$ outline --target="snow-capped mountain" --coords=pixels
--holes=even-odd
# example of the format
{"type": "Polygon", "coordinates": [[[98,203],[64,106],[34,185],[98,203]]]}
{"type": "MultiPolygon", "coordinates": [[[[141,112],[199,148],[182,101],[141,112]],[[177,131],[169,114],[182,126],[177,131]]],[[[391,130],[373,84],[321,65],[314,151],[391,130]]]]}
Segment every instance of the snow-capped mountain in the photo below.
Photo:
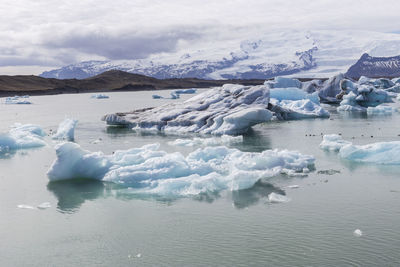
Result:
{"type": "Polygon", "coordinates": [[[346,74],[346,76],[353,78],[359,78],[360,76],[373,77],[383,77],[381,76],[390,77],[400,77],[400,56],[390,57],[372,57],[366,53],[361,56],[361,57],[355,64],[350,67],[346,74]]]}
{"type": "Polygon", "coordinates": [[[255,78],[262,79],[284,75],[290,75],[300,77],[329,77],[340,72],[344,73],[365,52],[375,56],[391,56],[400,54],[400,34],[350,31],[343,32],[325,31],[309,31],[305,32],[288,31],[263,34],[254,38],[247,38],[243,40],[217,41],[199,44],[191,44],[174,52],[156,54],[144,59],[117,61],[88,61],[63,67],[59,69],[43,72],[40,76],[50,78],[57,78],[61,79],[72,78],[84,79],[106,71],[114,69],[141,74],[157,78],[179,78],[194,77],[204,79],[229,79],[233,78],[244,79],[255,78]]]}

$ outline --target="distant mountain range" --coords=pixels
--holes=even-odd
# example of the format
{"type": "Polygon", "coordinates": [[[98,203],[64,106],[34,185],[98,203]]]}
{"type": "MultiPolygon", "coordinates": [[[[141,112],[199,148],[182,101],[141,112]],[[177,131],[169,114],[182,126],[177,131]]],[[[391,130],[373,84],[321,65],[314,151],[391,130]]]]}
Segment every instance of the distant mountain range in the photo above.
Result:
{"type": "Polygon", "coordinates": [[[110,61],[87,61],[44,72],[39,76],[48,78],[67,79],[83,79],[94,76],[109,70],[121,70],[127,72],[139,74],[161,79],[176,78],[224,79],[265,79],[277,76],[290,75],[297,77],[318,78],[330,77],[338,73],[345,73],[350,66],[356,62],[363,53],[367,52],[372,55],[377,56],[400,55],[400,34],[350,31],[345,32],[323,31],[309,31],[303,32],[291,31],[266,34],[240,41],[224,42],[214,42],[210,44],[194,44],[190,48],[167,53],[156,54],[143,59],[110,61]]]}
{"type": "Polygon", "coordinates": [[[216,86],[221,86],[226,83],[242,84],[247,85],[254,85],[263,84],[265,80],[203,80],[194,78],[172,79],[158,79],[141,75],[129,73],[117,70],[111,70],[90,78],[82,79],[62,79],[46,78],[30,75],[8,76],[4,75],[0,77],[0,96],[10,96],[26,94],[31,95],[56,94],[69,93],[79,93],[121,91],[155,90],[168,89],[191,88],[204,88],[216,86]]]}
{"type": "Polygon", "coordinates": [[[388,57],[373,57],[365,53],[361,57],[354,65],[352,65],[346,73],[345,76],[358,79],[360,76],[373,77],[400,77],[400,56],[388,57]]]}

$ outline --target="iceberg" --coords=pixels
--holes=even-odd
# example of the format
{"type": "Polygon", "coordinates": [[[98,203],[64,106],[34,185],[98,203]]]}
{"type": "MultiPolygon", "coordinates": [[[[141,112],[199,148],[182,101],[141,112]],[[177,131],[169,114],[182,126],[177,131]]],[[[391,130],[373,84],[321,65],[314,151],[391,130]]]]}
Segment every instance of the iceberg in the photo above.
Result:
{"type": "Polygon", "coordinates": [[[110,97],[108,95],[102,94],[94,94],[90,97],[92,98],[99,99],[107,99],[110,97]]]}
{"type": "Polygon", "coordinates": [[[274,80],[271,81],[271,80],[266,81],[264,84],[268,86],[272,89],[273,88],[291,88],[289,87],[296,88],[302,88],[302,81],[301,83],[298,79],[294,79],[285,77],[275,77],[274,80]]]}
{"type": "Polygon", "coordinates": [[[30,97],[27,95],[23,96],[21,96],[7,97],[5,100],[5,104],[31,104],[33,103],[29,101],[26,99],[30,97]]]}
{"type": "Polygon", "coordinates": [[[343,140],[340,135],[332,134],[330,135],[325,135],[321,144],[320,143],[320,148],[326,150],[334,151],[338,151],[341,158],[346,159],[352,161],[364,163],[370,163],[386,165],[400,165],[400,141],[385,142],[381,142],[364,145],[353,145],[351,142],[343,140]]]}
{"type": "Polygon", "coordinates": [[[263,85],[257,86],[247,86],[227,84],[221,87],[212,89],[199,94],[183,102],[166,104],[158,107],[145,109],[124,113],[110,114],[103,117],[103,120],[109,125],[121,125],[133,128],[155,128],[160,131],[168,131],[176,133],[181,133],[192,132],[206,134],[215,134],[220,135],[227,134],[232,135],[245,133],[250,127],[259,123],[266,122],[272,118],[272,113],[268,110],[269,98],[269,88],[263,85]]]}
{"type": "Polygon", "coordinates": [[[338,103],[340,102],[340,98],[338,98],[338,96],[341,92],[341,80],[345,79],[343,74],[339,74],[337,75],[332,77],[328,80],[325,82],[323,86],[319,92],[319,95],[321,102],[328,103],[338,103]]]}
{"type": "Polygon", "coordinates": [[[196,89],[192,88],[190,89],[185,89],[175,90],[174,93],[178,95],[181,94],[194,94],[198,91],[196,89]]]}
{"type": "Polygon", "coordinates": [[[169,145],[178,146],[190,147],[197,146],[213,146],[226,145],[242,143],[243,141],[243,136],[235,136],[223,135],[219,137],[200,138],[196,137],[192,139],[176,139],[175,141],[169,142],[168,143],[169,145]]]}
{"type": "Polygon", "coordinates": [[[314,92],[316,93],[309,94],[302,90],[297,88],[277,88],[275,89],[270,89],[270,98],[272,98],[276,99],[280,101],[285,100],[301,100],[308,99],[315,103],[319,105],[320,103],[318,95],[318,93],[314,92]]]}
{"type": "Polygon", "coordinates": [[[384,105],[378,105],[380,106],[372,107],[368,107],[367,110],[367,114],[370,115],[391,115],[395,112],[397,112],[397,109],[393,107],[384,105]]]}
{"type": "Polygon", "coordinates": [[[64,119],[59,125],[57,131],[52,137],[52,139],[64,140],[73,141],[74,139],[74,134],[75,128],[78,122],[79,121],[74,119],[68,118],[64,119]]]}
{"type": "Polygon", "coordinates": [[[351,145],[353,143],[343,140],[342,137],[336,134],[331,134],[329,135],[325,135],[323,136],[323,140],[320,145],[320,148],[324,150],[331,151],[338,151],[343,147],[347,145],[351,145]]]}
{"type": "Polygon", "coordinates": [[[4,134],[0,134],[0,153],[11,150],[31,148],[45,146],[46,144],[43,138],[46,134],[39,126],[31,124],[14,124],[12,128],[8,133],[4,134]]]}
{"type": "Polygon", "coordinates": [[[360,106],[356,101],[357,95],[353,92],[352,91],[348,94],[343,96],[343,100],[340,102],[340,106],[337,109],[338,112],[344,111],[357,112],[366,112],[368,108],[360,106]]]}
{"type": "Polygon", "coordinates": [[[283,100],[279,102],[275,103],[284,109],[288,110],[287,114],[286,115],[286,119],[292,119],[315,118],[328,118],[330,117],[330,113],[324,109],[319,105],[309,99],[304,99],[295,101],[287,100],[283,100]]]}
{"type": "Polygon", "coordinates": [[[62,144],[58,144],[55,148],[57,157],[47,173],[50,181],[54,181],[83,178],[100,180],[115,183],[128,188],[132,193],[180,196],[186,196],[209,192],[218,192],[224,190],[238,190],[250,188],[260,179],[267,179],[285,171],[291,170],[301,172],[304,168],[313,167],[315,160],[313,156],[305,155],[295,151],[281,150],[267,150],[260,153],[250,152],[243,152],[236,149],[230,149],[223,146],[199,148],[185,157],[180,152],[170,153],[158,150],[160,144],[152,144],[133,149],[116,151],[111,155],[105,155],[100,152],[92,152],[84,150],[76,143],[67,142],[62,144]]]}
{"type": "Polygon", "coordinates": [[[274,192],[273,192],[268,195],[268,201],[271,203],[286,203],[290,201],[291,199],[287,197],[284,195],[278,194],[274,192]]]}

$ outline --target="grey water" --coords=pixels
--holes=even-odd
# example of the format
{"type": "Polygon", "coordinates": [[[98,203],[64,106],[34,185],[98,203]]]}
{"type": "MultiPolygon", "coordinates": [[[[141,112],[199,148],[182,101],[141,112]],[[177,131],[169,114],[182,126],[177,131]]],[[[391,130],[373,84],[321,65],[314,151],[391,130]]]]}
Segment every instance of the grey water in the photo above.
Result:
{"type": "MultiPolygon", "coordinates": [[[[243,143],[232,146],[244,151],[262,151],[268,149],[289,149],[316,156],[315,170],[304,178],[281,176],[258,183],[251,189],[185,198],[171,199],[133,196],[115,185],[98,181],[69,181],[49,183],[46,172],[56,157],[54,147],[56,143],[46,136],[48,146],[35,149],[20,150],[0,156],[0,266],[241,266],[400,266],[400,167],[356,163],[340,160],[336,153],[328,153],[318,149],[323,134],[340,133],[344,139],[359,144],[400,140],[400,117],[397,113],[390,116],[374,116],[342,114],[335,113],[335,107],[325,106],[331,113],[331,118],[266,123],[258,125],[245,135],[243,143]],[[288,203],[268,204],[267,195],[272,192],[284,193],[292,200],[288,203]],[[44,202],[51,202],[51,209],[20,209],[18,205],[36,206],[44,202]],[[362,229],[363,235],[359,238],[352,234],[355,229],[362,229]],[[288,185],[299,185],[298,189],[290,189],[288,185]]],[[[180,100],[155,100],[150,97],[155,92],[119,92],[110,94],[110,99],[91,99],[89,94],[30,97],[31,105],[6,105],[0,98],[0,132],[7,132],[14,122],[39,124],[46,131],[54,130],[66,116],[80,120],[75,132],[75,141],[85,149],[109,154],[118,149],[126,149],[159,142],[162,150],[187,153],[197,148],[182,148],[170,146],[166,143],[182,136],[140,133],[127,129],[109,128],[99,119],[105,114],[164,104],[173,101],[181,101],[191,96],[185,96],[180,100]]],[[[160,91],[160,95],[169,95],[169,91],[160,91]]]]}

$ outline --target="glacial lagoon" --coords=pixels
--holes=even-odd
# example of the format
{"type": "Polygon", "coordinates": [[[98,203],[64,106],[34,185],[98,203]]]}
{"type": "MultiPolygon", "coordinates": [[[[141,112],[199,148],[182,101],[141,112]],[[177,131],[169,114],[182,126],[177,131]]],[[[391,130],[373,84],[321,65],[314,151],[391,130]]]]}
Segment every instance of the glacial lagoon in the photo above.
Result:
{"type": "MultiPolygon", "coordinates": [[[[59,142],[46,135],[46,146],[3,153],[0,160],[0,266],[71,266],[75,265],[94,266],[250,266],[308,266],[345,265],[356,266],[399,265],[400,221],[400,166],[357,163],[340,158],[337,153],[324,151],[319,146],[325,134],[340,134],[343,139],[359,146],[377,142],[400,141],[400,114],[396,112],[391,115],[372,115],[356,113],[337,113],[337,106],[321,105],[331,114],[330,118],[267,122],[255,126],[243,136],[243,142],[233,142],[227,146],[245,152],[260,152],[271,149],[286,149],[315,156],[315,169],[303,177],[293,177],[283,174],[257,182],[252,188],[236,191],[224,190],[214,194],[203,194],[187,197],[173,197],[133,194],[129,188],[112,183],[90,180],[50,182],[46,174],[56,157],[54,146],[59,142]],[[271,203],[267,197],[272,193],[284,195],[291,201],[283,203],[271,203]],[[353,234],[356,229],[363,231],[361,236],[353,234]]],[[[55,130],[66,117],[79,120],[75,132],[75,142],[85,149],[93,152],[100,151],[110,155],[115,151],[141,147],[148,144],[160,143],[160,149],[168,153],[179,152],[186,156],[199,146],[175,146],[170,143],[180,138],[199,138],[196,134],[178,135],[138,131],[122,128],[108,127],[99,119],[105,114],[154,106],[190,98],[183,94],[180,99],[152,99],[153,92],[108,92],[109,99],[94,99],[88,94],[29,97],[30,105],[6,105],[0,98],[0,132],[7,132],[15,122],[39,124],[47,134],[55,130]]],[[[170,91],[157,91],[158,95],[169,96],[170,91]]],[[[391,106],[399,107],[397,102],[391,106]]]]}

